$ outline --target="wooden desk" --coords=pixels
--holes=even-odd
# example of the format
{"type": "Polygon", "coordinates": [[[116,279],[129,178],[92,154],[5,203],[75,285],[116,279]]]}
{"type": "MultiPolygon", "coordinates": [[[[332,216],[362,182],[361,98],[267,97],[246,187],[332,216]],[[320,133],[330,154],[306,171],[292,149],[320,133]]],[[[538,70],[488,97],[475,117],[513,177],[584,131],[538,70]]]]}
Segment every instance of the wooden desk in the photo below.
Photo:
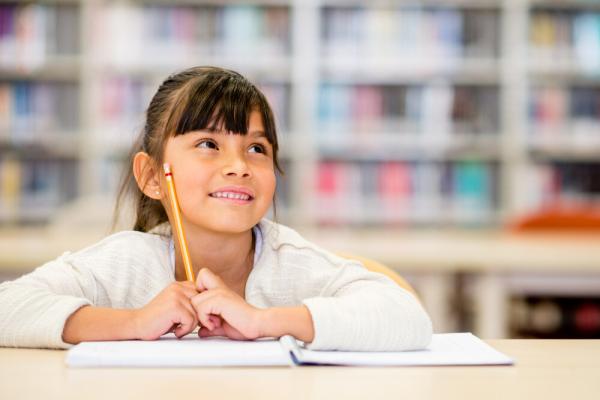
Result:
{"type": "Polygon", "coordinates": [[[558,399],[598,399],[600,395],[600,340],[563,340],[559,341],[533,340],[493,340],[488,343],[516,359],[518,363],[512,367],[433,367],[373,368],[329,367],[273,368],[125,369],[68,369],[64,364],[65,352],[48,350],[0,349],[0,399],[144,399],[273,399],[414,399],[419,398],[464,399],[558,399]]]}

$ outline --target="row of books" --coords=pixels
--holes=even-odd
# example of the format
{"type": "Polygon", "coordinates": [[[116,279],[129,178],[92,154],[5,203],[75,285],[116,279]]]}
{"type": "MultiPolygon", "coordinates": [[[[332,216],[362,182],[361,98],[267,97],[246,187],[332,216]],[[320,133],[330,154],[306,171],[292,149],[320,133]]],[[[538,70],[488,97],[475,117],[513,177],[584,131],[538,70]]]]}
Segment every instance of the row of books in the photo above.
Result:
{"type": "Polygon", "coordinates": [[[49,57],[65,55],[74,55],[79,53],[80,46],[79,23],[79,9],[76,5],[62,4],[12,4],[0,4],[0,67],[23,69],[32,69],[44,65],[49,57]]]}
{"type": "Polygon", "coordinates": [[[555,86],[533,88],[530,98],[530,122],[534,128],[534,132],[540,131],[549,133],[592,136],[600,139],[599,126],[600,128],[600,87],[572,87],[568,88],[555,86]]]}
{"type": "Polygon", "coordinates": [[[30,142],[43,135],[54,135],[62,133],[73,133],[79,126],[79,92],[77,84],[66,82],[47,82],[14,81],[10,82],[0,83],[0,139],[17,143],[22,142],[30,142]]]}
{"type": "Polygon", "coordinates": [[[496,186],[497,182],[495,165],[479,162],[436,163],[376,162],[350,163],[334,161],[326,161],[319,164],[317,170],[315,194],[313,201],[313,211],[317,219],[323,223],[436,223],[444,221],[466,223],[490,223],[494,215],[497,202],[496,186]]]}
{"type": "Polygon", "coordinates": [[[600,339],[600,297],[531,296],[512,299],[509,307],[511,337],[557,339],[564,339],[568,338],[577,339],[600,339]]]}
{"type": "Polygon", "coordinates": [[[530,28],[530,42],[531,58],[534,59],[567,61],[572,60],[585,71],[596,74],[600,66],[600,12],[568,11],[563,9],[551,10],[535,10],[531,15],[530,28]]]}
{"type": "Polygon", "coordinates": [[[16,222],[40,222],[47,221],[59,206],[72,199],[77,195],[78,170],[76,161],[65,159],[40,159],[18,160],[5,157],[0,159],[0,175],[2,179],[0,189],[0,220],[16,222]]]}
{"type": "Polygon", "coordinates": [[[325,84],[321,86],[319,100],[319,124],[324,131],[407,131],[411,133],[426,132],[435,132],[439,135],[455,132],[466,133],[497,133],[499,126],[499,99],[497,86],[455,86],[441,83],[421,86],[325,84]]]}
{"type": "Polygon", "coordinates": [[[527,171],[525,190],[530,209],[536,209],[541,206],[562,203],[597,203],[600,199],[600,162],[557,162],[551,163],[545,162],[532,165],[527,171]]]}
{"type": "Polygon", "coordinates": [[[322,10],[322,37],[324,54],[335,56],[340,55],[360,55],[360,57],[405,58],[403,57],[424,59],[430,62],[436,60],[448,62],[455,58],[466,57],[494,57],[498,55],[499,22],[498,11],[491,9],[456,9],[444,7],[410,5],[389,7],[379,6],[357,7],[327,7],[322,10]]]}
{"type": "Polygon", "coordinates": [[[202,57],[215,55],[234,58],[238,60],[248,57],[282,56],[288,54],[290,45],[289,26],[290,26],[288,7],[245,5],[230,5],[222,6],[206,5],[196,6],[138,5],[120,2],[108,5],[100,9],[95,36],[103,39],[98,43],[103,60],[112,65],[121,66],[144,66],[150,61],[153,66],[192,65],[202,63],[202,57]]]}

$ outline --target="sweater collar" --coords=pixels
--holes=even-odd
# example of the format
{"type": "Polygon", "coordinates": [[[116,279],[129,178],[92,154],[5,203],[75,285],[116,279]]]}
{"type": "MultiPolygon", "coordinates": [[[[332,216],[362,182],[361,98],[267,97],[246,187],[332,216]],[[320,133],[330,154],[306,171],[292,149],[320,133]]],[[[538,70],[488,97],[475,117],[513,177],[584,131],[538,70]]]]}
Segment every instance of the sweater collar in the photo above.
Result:
{"type": "MultiPolygon", "coordinates": [[[[253,261],[253,265],[255,265],[259,259],[263,248],[263,236],[262,231],[259,223],[252,228],[255,239],[255,248],[253,261]]],[[[171,235],[169,242],[169,256],[171,269],[173,273],[175,273],[175,253],[174,242],[171,235]]],[[[169,225],[169,232],[170,230],[170,226],[168,223],[164,223],[169,225]]],[[[160,224],[160,226],[165,224],[160,224]]],[[[157,228],[156,226],[153,230],[157,228]]]]}

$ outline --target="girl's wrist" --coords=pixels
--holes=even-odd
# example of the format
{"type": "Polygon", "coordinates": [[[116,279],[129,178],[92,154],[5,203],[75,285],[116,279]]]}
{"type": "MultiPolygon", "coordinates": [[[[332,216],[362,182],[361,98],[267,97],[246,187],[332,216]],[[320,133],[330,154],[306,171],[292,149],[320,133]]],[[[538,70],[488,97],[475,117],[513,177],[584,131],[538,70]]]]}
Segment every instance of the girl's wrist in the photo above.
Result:
{"type": "Polygon", "coordinates": [[[142,340],[143,338],[139,319],[140,317],[140,309],[131,309],[130,312],[130,317],[128,320],[128,324],[125,329],[131,337],[135,340],[142,340]]]}
{"type": "Polygon", "coordinates": [[[117,309],[88,306],[84,306],[72,314],[65,323],[63,330],[62,338],[66,343],[75,344],[85,341],[126,340],[137,339],[136,323],[133,311],[126,309],[117,309]]]}
{"type": "Polygon", "coordinates": [[[300,306],[296,307],[274,307],[261,310],[259,321],[259,327],[260,337],[280,337],[286,335],[291,335],[300,340],[309,343],[313,341],[314,337],[314,328],[311,314],[306,306],[300,306]]]}

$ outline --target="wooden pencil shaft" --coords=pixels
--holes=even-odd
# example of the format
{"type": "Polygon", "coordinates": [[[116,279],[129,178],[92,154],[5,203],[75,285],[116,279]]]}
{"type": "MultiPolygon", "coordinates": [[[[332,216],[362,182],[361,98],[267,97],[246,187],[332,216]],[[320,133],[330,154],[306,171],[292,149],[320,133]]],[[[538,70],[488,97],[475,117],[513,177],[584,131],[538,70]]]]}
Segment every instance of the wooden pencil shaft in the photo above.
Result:
{"type": "Polygon", "coordinates": [[[184,232],[179,205],[172,173],[168,164],[164,165],[165,176],[167,183],[171,208],[174,221],[174,231],[177,236],[182,257],[187,280],[194,283],[195,279],[191,261],[189,254],[187,243],[184,232]]]}

